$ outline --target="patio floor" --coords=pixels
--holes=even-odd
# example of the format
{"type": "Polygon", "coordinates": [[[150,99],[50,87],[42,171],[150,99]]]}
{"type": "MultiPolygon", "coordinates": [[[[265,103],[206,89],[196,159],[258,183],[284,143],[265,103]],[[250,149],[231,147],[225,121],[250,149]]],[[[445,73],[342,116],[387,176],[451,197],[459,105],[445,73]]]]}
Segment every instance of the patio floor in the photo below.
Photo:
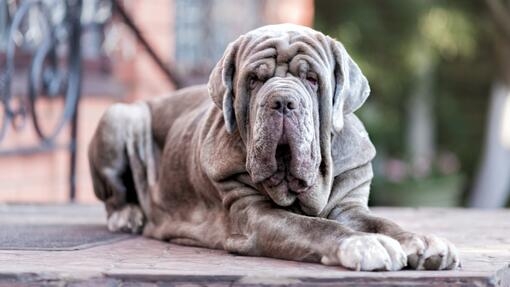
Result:
{"type": "Polygon", "coordinates": [[[461,253],[462,269],[452,271],[354,272],[335,267],[265,258],[257,258],[232,255],[223,251],[179,246],[135,236],[115,235],[106,240],[102,237],[93,242],[75,245],[66,230],[85,230],[77,236],[96,236],[97,229],[86,229],[91,226],[100,226],[104,229],[104,211],[100,205],[0,205],[0,233],[16,226],[28,229],[23,232],[35,234],[22,236],[18,239],[31,244],[8,245],[0,235],[0,286],[25,285],[131,286],[141,284],[148,286],[207,286],[274,285],[313,286],[417,286],[510,286],[510,210],[483,211],[479,210],[449,209],[401,209],[375,208],[375,213],[385,216],[398,222],[408,229],[434,233],[447,238],[457,245],[461,253]],[[35,227],[43,229],[57,226],[62,234],[56,241],[71,240],[67,248],[53,247],[37,249],[37,238],[26,238],[41,236],[33,232],[35,227]]]}

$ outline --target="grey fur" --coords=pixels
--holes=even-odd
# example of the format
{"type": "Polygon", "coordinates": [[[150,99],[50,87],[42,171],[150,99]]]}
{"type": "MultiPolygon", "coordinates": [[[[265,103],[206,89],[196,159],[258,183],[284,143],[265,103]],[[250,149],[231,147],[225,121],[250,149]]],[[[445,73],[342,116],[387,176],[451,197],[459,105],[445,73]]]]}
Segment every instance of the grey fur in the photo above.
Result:
{"type": "Polygon", "coordinates": [[[207,87],[199,86],[181,90],[171,95],[129,105],[118,104],[107,111],[100,122],[89,149],[89,157],[96,196],[104,201],[112,230],[138,231],[143,223],[143,235],[172,242],[222,249],[241,254],[317,262],[360,270],[398,270],[407,265],[419,269],[451,269],[457,267],[459,262],[455,247],[445,239],[405,231],[393,222],[371,215],[367,205],[372,172],[371,161],[375,155],[375,150],[362,124],[353,112],[363,104],[370,92],[367,80],[340,43],[312,29],[296,25],[285,24],[261,27],[242,36],[229,45],[224,55],[213,70],[207,87]]]}

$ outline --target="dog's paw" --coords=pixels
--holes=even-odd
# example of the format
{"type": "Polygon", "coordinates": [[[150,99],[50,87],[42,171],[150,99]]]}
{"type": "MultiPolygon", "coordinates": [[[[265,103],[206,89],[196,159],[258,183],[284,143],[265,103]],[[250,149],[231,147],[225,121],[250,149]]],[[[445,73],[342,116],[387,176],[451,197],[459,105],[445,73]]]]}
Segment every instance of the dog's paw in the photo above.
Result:
{"type": "Polygon", "coordinates": [[[404,236],[404,239],[399,240],[402,247],[407,255],[407,259],[409,267],[419,270],[448,270],[458,268],[460,264],[458,252],[455,246],[447,240],[433,235],[421,235],[412,233],[404,236]]]}
{"type": "Polygon", "coordinates": [[[113,232],[125,232],[129,233],[138,234],[142,232],[145,221],[144,215],[140,207],[136,205],[129,204],[124,206],[120,209],[112,212],[108,218],[107,225],[109,230],[113,232]]]}
{"type": "Polygon", "coordinates": [[[399,270],[406,266],[407,259],[406,255],[400,245],[397,241],[387,236],[378,234],[367,234],[365,235],[356,235],[348,237],[342,240],[334,253],[329,256],[323,256],[321,262],[326,265],[340,265],[347,268],[359,271],[394,271],[399,270]]]}

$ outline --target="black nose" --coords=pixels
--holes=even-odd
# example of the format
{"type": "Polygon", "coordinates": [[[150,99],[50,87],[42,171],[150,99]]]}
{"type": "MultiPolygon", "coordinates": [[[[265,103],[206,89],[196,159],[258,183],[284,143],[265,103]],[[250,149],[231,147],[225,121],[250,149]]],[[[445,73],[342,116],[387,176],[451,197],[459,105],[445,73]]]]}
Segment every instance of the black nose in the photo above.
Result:
{"type": "Polygon", "coordinates": [[[278,110],[283,113],[286,113],[293,110],[297,108],[297,102],[293,97],[276,95],[277,96],[273,96],[270,100],[270,108],[276,110],[278,110]]]}

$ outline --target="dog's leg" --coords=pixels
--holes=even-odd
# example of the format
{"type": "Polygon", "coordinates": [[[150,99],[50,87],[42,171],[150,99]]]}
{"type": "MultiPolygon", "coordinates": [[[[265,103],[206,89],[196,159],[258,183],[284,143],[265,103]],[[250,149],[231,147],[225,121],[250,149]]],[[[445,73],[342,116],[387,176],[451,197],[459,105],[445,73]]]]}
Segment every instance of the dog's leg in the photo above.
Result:
{"type": "Polygon", "coordinates": [[[110,231],[115,232],[124,232],[136,234],[140,234],[143,230],[144,225],[145,221],[144,215],[139,205],[133,204],[127,204],[118,209],[113,211],[109,216],[107,222],[107,226],[110,231]]]}
{"type": "Polygon", "coordinates": [[[150,204],[149,193],[149,184],[155,184],[155,167],[150,124],[150,112],[147,106],[142,103],[128,105],[124,104],[115,104],[107,110],[101,119],[98,127],[89,148],[89,159],[94,189],[98,198],[105,202],[108,218],[108,228],[112,231],[121,231],[133,233],[140,233],[144,225],[144,213],[149,211],[150,204]]]}
{"type": "MultiPolygon", "coordinates": [[[[454,245],[447,240],[433,235],[424,235],[411,232],[405,230],[395,223],[387,219],[372,215],[366,205],[358,205],[347,204],[340,205],[333,209],[329,217],[357,231],[364,232],[382,234],[386,235],[395,239],[400,243],[407,256],[407,265],[414,269],[445,270],[457,268],[460,264],[458,252],[454,245]]],[[[361,188],[369,188],[367,186],[361,188]]]]}
{"type": "Polygon", "coordinates": [[[459,266],[459,260],[458,253],[454,245],[446,240],[435,236],[418,234],[404,230],[397,224],[389,220],[372,215],[368,208],[368,199],[372,174],[372,169],[370,163],[347,171],[335,178],[330,198],[330,202],[331,206],[327,208],[328,214],[324,214],[324,216],[352,229],[361,232],[381,234],[391,237],[398,241],[406,253],[408,260],[408,266],[415,269],[430,269],[434,270],[449,269],[453,269],[459,266]]]}
{"type": "Polygon", "coordinates": [[[276,208],[266,199],[254,194],[237,200],[230,208],[230,216],[232,221],[230,233],[225,245],[226,250],[240,254],[256,256],[264,256],[303,261],[321,262],[328,265],[339,265],[356,270],[398,270],[404,267],[406,263],[406,257],[398,242],[385,235],[357,232],[335,221],[322,218],[305,216],[290,212],[284,209],[276,208]]]}

